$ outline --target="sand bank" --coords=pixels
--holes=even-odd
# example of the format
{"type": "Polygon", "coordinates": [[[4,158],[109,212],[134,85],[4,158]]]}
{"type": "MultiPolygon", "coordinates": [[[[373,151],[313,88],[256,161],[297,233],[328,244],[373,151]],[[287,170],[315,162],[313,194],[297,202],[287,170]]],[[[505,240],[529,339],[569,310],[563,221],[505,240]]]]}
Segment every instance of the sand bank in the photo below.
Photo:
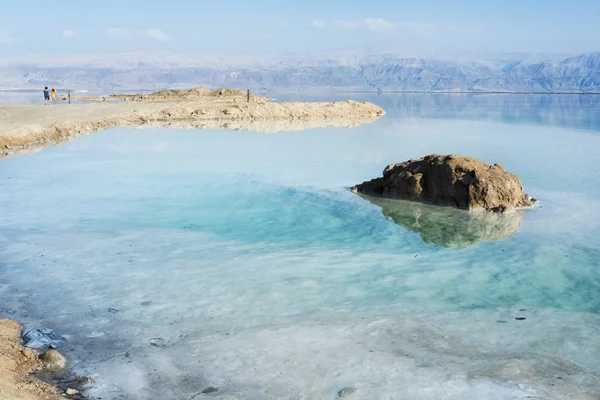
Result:
{"type": "Polygon", "coordinates": [[[34,350],[25,348],[20,345],[21,341],[21,332],[22,328],[17,322],[7,319],[0,319],[0,399],[29,400],[53,400],[64,399],[59,393],[57,389],[35,378],[32,374],[46,369],[46,364],[39,358],[34,350]]]}
{"type": "Polygon", "coordinates": [[[320,102],[309,103],[297,102],[278,103],[270,102],[267,98],[252,96],[248,103],[245,96],[233,91],[221,96],[196,89],[194,93],[190,91],[160,92],[153,95],[133,95],[129,98],[123,96],[86,98],[89,104],[27,105],[0,105],[0,156],[31,152],[31,147],[41,148],[103,129],[120,126],[139,126],[147,124],[166,124],[183,122],[190,128],[213,128],[257,130],[267,132],[336,126],[351,127],[377,119],[385,113],[381,108],[373,104],[350,101],[328,103],[320,102]]]}

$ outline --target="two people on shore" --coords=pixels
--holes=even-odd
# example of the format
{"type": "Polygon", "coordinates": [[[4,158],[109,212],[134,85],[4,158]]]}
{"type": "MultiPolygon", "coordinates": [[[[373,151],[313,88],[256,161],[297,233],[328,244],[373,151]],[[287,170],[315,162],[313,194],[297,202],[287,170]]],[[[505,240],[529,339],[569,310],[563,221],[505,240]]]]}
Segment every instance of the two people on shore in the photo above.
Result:
{"type": "Polygon", "coordinates": [[[51,91],[49,91],[47,85],[44,89],[43,93],[44,95],[44,101],[46,105],[50,104],[50,101],[52,104],[56,104],[56,96],[57,94],[55,89],[53,87],[51,91]]]}

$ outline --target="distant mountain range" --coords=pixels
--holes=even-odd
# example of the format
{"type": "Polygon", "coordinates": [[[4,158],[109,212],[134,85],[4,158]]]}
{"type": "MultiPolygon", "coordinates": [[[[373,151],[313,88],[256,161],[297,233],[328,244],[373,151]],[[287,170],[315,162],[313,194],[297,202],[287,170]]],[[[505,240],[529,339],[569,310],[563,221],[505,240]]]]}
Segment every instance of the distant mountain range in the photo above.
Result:
{"type": "Polygon", "coordinates": [[[223,86],[264,91],[303,91],[322,90],[450,92],[557,92],[600,93],[600,52],[571,55],[526,55],[512,54],[481,58],[409,58],[396,55],[348,50],[325,54],[262,56],[208,57],[190,54],[144,53],[56,56],[47,57],[38,55],[0,60],[0,89],[30,89],[48,85],[62,89],[113,90],[133,90],[189,87],[201,85],[212,87],[223,86]]]}

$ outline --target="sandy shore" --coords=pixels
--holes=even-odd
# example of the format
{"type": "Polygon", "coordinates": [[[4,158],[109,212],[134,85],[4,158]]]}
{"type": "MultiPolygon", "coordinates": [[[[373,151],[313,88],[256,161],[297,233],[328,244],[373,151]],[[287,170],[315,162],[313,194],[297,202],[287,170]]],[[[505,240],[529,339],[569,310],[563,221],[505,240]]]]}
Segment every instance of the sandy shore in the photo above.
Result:
{"type": "Polygon", "coordinates": [[[0,105],[0,157],[29,152],[103,129],[120,126],[139,126],[151,124],[171,127],[241,129],[269,132],[325,127],[351,127],[377,119],[386,112],[374,104],[351,101],[328,103],[318,102],[310,103],[294,102],[280,103],[270,102],[268,98],[252,96],[249,103],[241,92],[229,91],[223,96],[213,95],[217,92],[192,90],[188,91],[160,92],[155,96],[145,95],[86,98],[87,104],[30,105],[0,105]]]}
{"type": "Polygon", "coordinates": [[[22,327],[17,322],[7,319],[0,319],[0,399],[7,400],[52,400],[65,399],[59,393],[57,389],[35,378],[32,374],[43,370],[47,368],[47,364],[37,356],[34,350],[25,348],[20,345],[21,341],[21,333],[22,327]]]}

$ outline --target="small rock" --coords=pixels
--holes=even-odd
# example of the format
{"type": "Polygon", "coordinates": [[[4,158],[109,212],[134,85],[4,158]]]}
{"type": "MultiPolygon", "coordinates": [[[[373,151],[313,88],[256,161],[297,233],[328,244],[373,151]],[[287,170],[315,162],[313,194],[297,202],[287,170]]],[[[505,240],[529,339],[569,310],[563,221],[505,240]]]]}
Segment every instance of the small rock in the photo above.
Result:
{"type": "Polygon", "coordinates": [[[516,317],[515,320],[521,321],[527,319],[524,317],[516,317]]]}
{"type": "Polygon", "coordinates": [[[70,396],[74,395],[79,394],[79,391],[75,389],[71,388],[67,388],[67,389],[65,393],[70,396]]]}
{"type": "Polygon", "coordinates": [[[358,389],[353,387],[345,387],[338,392],[338,396],[341,398],[350,398],[355,395],[358,391],[358,389]]]}
{"type": "Polygon", "coordinates": [[[209,387],[205,389],[201,392],[204,394],[207,394],[217,392],[218,390],[218,389],[213,387],[209,387]]]}
{"type": "Polygon", "coordinates": [[[110,313],[118,313],[119,311],[118,309],[112,308],[108,308],[107,312],[108,311],[110,313]]]}
{"type": "Polygon", "coordinates": [[[59,371],[64,369],[67,365],[67,361],[65,357],[59,352],[55,350],[50,349],[41,356],[41,360],[43,361],[45,366],[47,370],[52,371],[59,371]]]}
{"type": "Polygon", "coordinates": [[[140,305],[145,306],[149,306],[151,303],[151,301],[143,301],[145,302],[141,302],[140,305]]]}
{"type": "Polygon", "coordinates": [[[163,348],[167,347],[167,344],[165,340],[161,338],[150,338],[149,341],[150,345],[156,347],[163,348]]]}

